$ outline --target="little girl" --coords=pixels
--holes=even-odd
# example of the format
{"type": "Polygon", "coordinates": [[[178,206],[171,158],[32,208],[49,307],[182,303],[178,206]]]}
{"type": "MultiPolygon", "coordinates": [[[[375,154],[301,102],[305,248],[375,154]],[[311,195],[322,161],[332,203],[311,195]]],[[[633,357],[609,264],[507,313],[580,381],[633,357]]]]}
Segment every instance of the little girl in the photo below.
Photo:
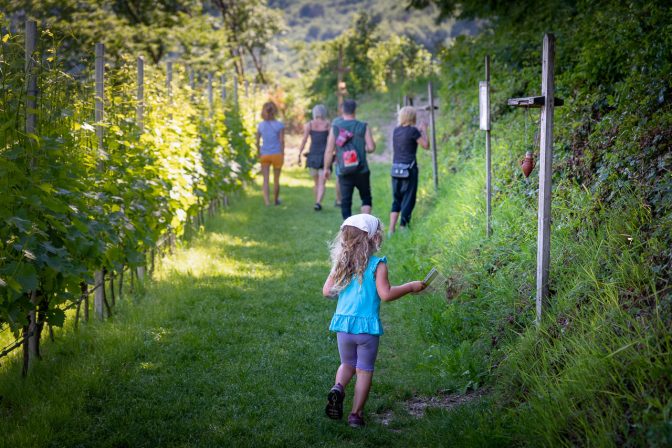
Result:
{"type": "Polygon", "coordinates": [[[384,333],[379,316],[380,301],[390,301],[398,299],[409,293],[418,293],[426,287],[420,280],[397,286],[391,286],[388,279],[387,261],[385,257],[380,258],[372,255],[379,250],[382,240],[382,224],[378,218],[368,214],[352,215],[344,221],[337,236],[331,246],[332,269],[323,287],[323,294],[328,297],[338,294],[337,307],[329,329],[336,332],[341,363],[336,373],[335,384],[328,393],[327,416],[333,419],[341,419],[343,414],[343,404],[345,389],[353,376],[357,374],[352,411],[347,419],[351,427],[364,427],[362,412],[370,390],[379,341],[379,336],[384,333]]]}

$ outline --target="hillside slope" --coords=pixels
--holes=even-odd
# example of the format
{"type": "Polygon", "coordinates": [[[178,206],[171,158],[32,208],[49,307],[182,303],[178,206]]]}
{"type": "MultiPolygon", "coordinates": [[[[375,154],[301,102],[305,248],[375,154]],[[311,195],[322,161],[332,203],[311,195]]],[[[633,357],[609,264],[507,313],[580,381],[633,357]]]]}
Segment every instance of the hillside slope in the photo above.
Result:
{"type": "MultiPolygon", "coordinates": [[[[406,258],[406,270],[414,272],[422,260],[431,259],[447,276],[446,307],[432,312],[417,328],[427,340],[426,366],[444,379],[447,387],[460,391],[492,386],[495,405],[471,417],[465,435],[486,435],[493,445],[501,444],[502,436],[513,445],[540,446],[669,446],[672,442],[672,289],[670,283],[672,271],[672,98],[672,10],[656,2],[582,2],[554,1],[536,9],[528,2],[515,3],[477,38],[461,38],[443,55],[440,124],[441,190],[437,196],[431,190],[430,170],[423,171],[425,189],[414,231],[396,244],[395,250],[406,258]],[[527,149],[539,153],[533,142],[539,114],[506,107],[506,98],[535,95],[540,93],[540,56],[543,33],[553,31],[557,39],[556,70],[557,94],[566,104],[556,110],[552,228],[551,293],[540,328],[534,326],[534,287],[536,252],[537,169],[526,181],[517,165],[527,149]],[[485,238],[484,169],[484,133],[478,130],[478,81],[482,79],[484,55],[492,55],[494,191],[493,237],[485,238]]],[[[431,167],[428,156],[419,165],[431,167]]]]}

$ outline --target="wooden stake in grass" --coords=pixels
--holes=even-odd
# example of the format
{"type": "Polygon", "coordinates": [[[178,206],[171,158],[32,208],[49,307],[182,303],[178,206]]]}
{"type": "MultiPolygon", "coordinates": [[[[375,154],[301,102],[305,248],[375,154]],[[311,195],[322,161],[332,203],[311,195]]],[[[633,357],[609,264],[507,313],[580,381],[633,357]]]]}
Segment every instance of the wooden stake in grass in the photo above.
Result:
{"type": "MultiPolygon", "coordinates": [[[[30,20],[25,22],[25,64],[26,86],[26,119],[25,126],[26,134],[30,135],[35,133],[36,125],[36,116],[35,112],[37,107],[37,77],[35,72],[36,66],[36,62],[33,56],[37,42],[37,26],[35,21],[30,20]]],[[[34,156],[31,153],[31,168],[32,168],[34,156]]],[[[33,140],[28,137],[28,141],[32,144],[33,140]]]]}
{"type": "Polygon", "coordinates": [[[541,323],[542,302],[547,300],[549,291],[550,246],[551,202],[552,180],[553,143],[554,93],[554,71],[555,39],[553,34],[546,34],[543,43],[542,80],[542,95],[545,100],[541,113],[540,150],[539,193],[538,220],[537,275],[536,320],[537,324],[541,323]]]}
{"type": "Polygon", "coordinates": [[[435,109],[433,91],[433,85],[431,79],[428,83],[429,106],[430,120],[431,131],[432,157],[433,173],[434,189],[436,193],[438,190],[438,168],[437,155],[436,136],[435,113],[435,109]]]}
{"type": "MultiPolygon", "coordinates": [[[[33,54],[35,51],[37,40],[37,27],[36,22],[28,20],[25,24],[25,65],[26,87],[26,116],[25,129],[30,147],[34,149],[33,140],[30,135],[35,134],[36,124],[36,118],[35,111],[37,107],[37,77],[35,73],[35,68],[36,64],[33,54]]],[[[30,294],[30,300],[32,307],[28,314],[29,323],[27,327],[24,327],[24,361],[23,376],[27,374],[38,353],[39,336],[37,332],[37,293],[34,289],[30,294]]],[[[33,170],[35,154],[31,150],[29,166],[33,170]]]]}
{"type": "Polygon", "coordinates": [[[100,320],[104,320],[105,293],[105,276],[103,270],[99,270],[94,273],[95,284],[94,299],[94,310],[96,317],[100,320]]]}
{"type": "Polygon", "coordinates": [[[537,97],[513,98],[508,100],[509,105],[520,107],[541,107],[540,132],[540,153],[538,225],[536,284],[536,324],[540,325],[543,303],[548,299],[549,289],[550,254],[551,195],[552,187],[553,133],[553,126],[554,108],[563,105],[564,101],[555,97],[554,88],[554,71],[555,39],[553,34],[545,34],[543,42],[542,65],[542,95],[537,97]]]}
{"type": "MultiPolygon", "coordinates": [[[[99,153],[98,166],[99,171],[104,170],[104,160],[105,156],[104,149],[104,132],[102,124],[104,117],[104,45],[101,43],[96,43],[95,48],[95,110],[96,132],[98,140],[98,149],[99,153]]],[[[105,300],[104,279],[104,272],[100,270],[94,273],[96,291],[94,297],[94,311],[99,320],[104,320],[104,304],[105,300]]]]}

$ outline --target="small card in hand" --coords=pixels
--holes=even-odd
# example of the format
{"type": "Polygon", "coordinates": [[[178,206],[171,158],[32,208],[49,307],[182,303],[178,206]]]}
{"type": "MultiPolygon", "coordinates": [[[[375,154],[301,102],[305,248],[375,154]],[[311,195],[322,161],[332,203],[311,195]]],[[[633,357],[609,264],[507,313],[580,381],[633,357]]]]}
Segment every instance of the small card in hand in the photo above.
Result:
{"type": "Polygon", "coordinates": [[[432,268],[428,274],[426,276],[422,282],[425,286],[429,286],[432,282],[437,276],[438,272],[436,268],[432,268]]]}

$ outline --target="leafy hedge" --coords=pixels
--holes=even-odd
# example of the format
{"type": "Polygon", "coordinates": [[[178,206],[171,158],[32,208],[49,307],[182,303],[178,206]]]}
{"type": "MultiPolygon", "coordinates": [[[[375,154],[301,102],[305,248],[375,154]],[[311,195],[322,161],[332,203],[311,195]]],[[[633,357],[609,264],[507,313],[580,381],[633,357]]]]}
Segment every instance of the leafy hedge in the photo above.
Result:
{"type": "MultiPolygon", "coordinates": [[[[135,118],[135,63],[128,61],[106,69],[105,91],[104,154],[98,152],[94,123],[94,86],[92,72],[85,72],[86,79],[79,80],[59,69],[57,41],[61,38],[44,29],[41,34],[36,55],[38,66],[37,128],[35,134],[25,134],[25,88],[23,35],[4,34],[0,50],[0,220],[0,327],[9,324],[15,332],[27,325],[27,314],[37,306],[44,321],[58,327],[64,320],[62,306],[79,296],[81,282],[92,282],[91,273],[102,268],[112,271],[145,265],[148,252],[166,235],[181,236],[201,209],[242,185],[251,173],[250,133],[244,124],[238,107],[229,102],[222,104],[218,99],[212,118],[204,95],[185,86],[186,74],[178,69],[174,75],[172,100],[167,96],[164,73],[156,67],[146,66],[144,132],[140,130],[135,118]],[[37,292],[37,301],[29,300],[32,292],[37,292]]],[[[90,59],[81,62],[91,70],[93,66],[93,47],[90,59]]],[[[0,29],[9,29],[1,16],[0,29]]]]}

